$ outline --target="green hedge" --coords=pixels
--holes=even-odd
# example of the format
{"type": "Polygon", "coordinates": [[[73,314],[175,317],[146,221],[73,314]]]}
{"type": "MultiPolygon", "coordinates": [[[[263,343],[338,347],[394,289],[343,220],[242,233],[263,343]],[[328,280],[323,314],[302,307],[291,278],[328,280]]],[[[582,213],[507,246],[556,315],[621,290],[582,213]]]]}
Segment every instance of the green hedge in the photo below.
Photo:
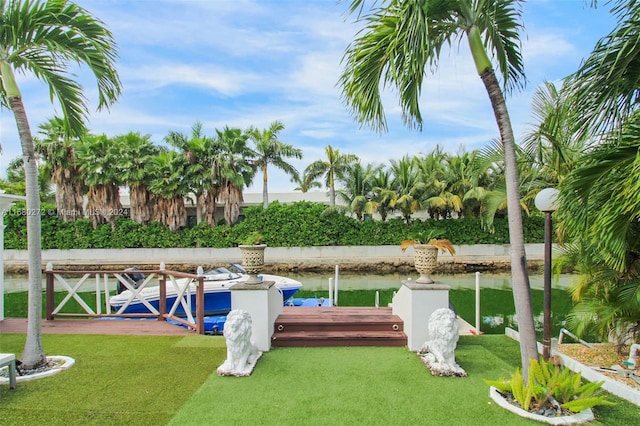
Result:
{"type": "MultiPolygon", "coordinates": [[[[495,219],[495,232],[488,232],[482,229],[480,220],[471,218],[440,220],[417,220],[408,226],[402,219],[394,219],[383,222],[374,220],[359,221],[327,207],[323,204],[303,201],[290,204],[271,203],[267,209],[257,206],[244,209],[244,220],[235,226],[221,225],[211,228],[204,224],[177,231],[171,231],[161,223],[153,223],[147,226],[140,225],[127,218],[116,220],[113,230],[110,224],[101,225],[94,229],[88,218],[66,223],[55,215],[55,206],[42,204],[42,249],[104,248],[139,248],[206,247],[225,248],[234,246],[252,231],[259,231],[268,245],[276,247],[395,245],[417,231],[434,228],[441,229],[443,237],[458,245],[487,244],[509,244],[507,219],[495,219]]],[[[26,218],[23,203],[15,206],[4,216],[5,230],[5,249],[27,249],[26,218]]],[[[544,243],[544,218],[540,216],[528,217],[524,216],[524,234],[526,243],[544,243]]]]}

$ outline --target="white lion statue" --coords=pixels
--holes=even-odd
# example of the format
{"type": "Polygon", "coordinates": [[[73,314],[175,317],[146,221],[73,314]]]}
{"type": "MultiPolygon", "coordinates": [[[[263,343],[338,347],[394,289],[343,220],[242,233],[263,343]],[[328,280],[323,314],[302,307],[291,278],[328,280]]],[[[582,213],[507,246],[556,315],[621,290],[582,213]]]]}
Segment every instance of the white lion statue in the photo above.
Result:
{"type": "Polygon", "coordinates": [[[434,376],[467,376],[466,371],[461,368],[456,362],[454,353],[459,336],[459,329],[456,314],[450,308],[442,308],[434,311],[429,318],[428,329],[429,340],[424,343],[418,354],[434,376]]]}
{"type": "Polygon", "coordinates": [[[226,340],[227,352],[227,359],[217,370],[218,375],[225,376],[249,376],[253,370],[257,361],[262,354],[251,341],[252,329],[252,320],[250,314],[243,310],[232,310],[228,315],[224,327],[223,334],[226,340]]]}

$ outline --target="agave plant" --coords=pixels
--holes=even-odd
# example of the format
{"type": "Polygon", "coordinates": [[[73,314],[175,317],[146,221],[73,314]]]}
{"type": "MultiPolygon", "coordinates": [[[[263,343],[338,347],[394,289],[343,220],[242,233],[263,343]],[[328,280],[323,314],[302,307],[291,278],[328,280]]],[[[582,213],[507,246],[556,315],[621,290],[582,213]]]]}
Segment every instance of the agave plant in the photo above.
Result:
{"type": "Polygon", "coordinates": [[[551,406],[558,410],[562,408],[576,413],[598,405],[615,405],[615,403],[608,401],[606,395],[601,392],[601,387],[604,382],[583,382],[581,374],[573,372],[553,360],[545,361],[542,358],[538,361],[532,359],[526,379],[518,367],[509,380],[502,379],[497,381],[485,380],[487,384],[494,387],[502,394],[510,393],[524,411],[536,411],[545,406],[551,406]]]}
{"type": "Polygon", "coordinates": [[[408,248],[418,244],[425,244],[434,246],[443,252],[448,252],[452,255],[456,254],[452,243],[447,239],[439,239],[438,237],[442,235],[442,230],[431,229],[430,230],[417,232],[408,239],[401,241],[400,247],[403,252],[408,248]]]}

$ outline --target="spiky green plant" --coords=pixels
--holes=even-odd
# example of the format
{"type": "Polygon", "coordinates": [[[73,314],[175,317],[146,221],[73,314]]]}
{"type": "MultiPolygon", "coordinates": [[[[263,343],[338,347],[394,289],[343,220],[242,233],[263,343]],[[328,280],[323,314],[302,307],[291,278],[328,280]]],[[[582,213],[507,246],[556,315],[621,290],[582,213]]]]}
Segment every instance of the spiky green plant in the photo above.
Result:
{"type": "Polygon", "coordinates": [[[604,382],[587,382],[583,383],[581,375],[559,365],[555,365],[552,360],[546,361],[540,358],[540,361],[532,360],[528,372],[528,376],[526,382],[519,368],[514,372],[509,380],[502,379],[497,381],[485,380],[485,382],[502,393],[511,393],[520,406],[526,411],[536,411],[545,406],[561,407],[572,412],[579,412],[598,405],[615,405],[615,403],[608,401],[605,395],[600,394],[601,387],[604,382]]]}

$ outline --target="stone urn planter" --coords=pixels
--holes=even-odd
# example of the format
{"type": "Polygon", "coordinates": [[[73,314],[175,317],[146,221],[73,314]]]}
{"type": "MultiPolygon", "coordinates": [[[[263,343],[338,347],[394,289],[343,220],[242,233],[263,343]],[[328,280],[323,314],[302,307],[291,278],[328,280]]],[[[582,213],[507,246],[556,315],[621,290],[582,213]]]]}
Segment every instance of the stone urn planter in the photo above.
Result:
{"type": "Polygon", "coordinates": [[[412,239],[408,239],[401,242],[400,247],[403,252],[410,247],[414,247],[414,265],[420,276],[415,283],[424,284],[431,284],[435,282],[429,276],[436,268],[438,264],[438,251],[448,252],[452,255],[455,255],[455,250],[450,240],[434,238],[440,235],[438,231],[432,230],[428,232],[418,232],[412,239]]]}
{"type": "Polygon", "coordinates": [[[431,284],[435,282],[429,276],[437,266],[438,262],[438,248],[435,246],[427,244],[414,244],[414,265],[420,276],[416,281],[417,283],[426,284],[431,284]]]}
{"type": "Polygon", "coordinates": [[[249,284],[256,284],[261,282],[257,275],[261,272],[264,262],[264,253],[267,246],[266,244],[258,244],[256,245],[238,245],[241,251],[242,263],[243,266],[249,275],[249,278],[246,283],[249,284]]]}

